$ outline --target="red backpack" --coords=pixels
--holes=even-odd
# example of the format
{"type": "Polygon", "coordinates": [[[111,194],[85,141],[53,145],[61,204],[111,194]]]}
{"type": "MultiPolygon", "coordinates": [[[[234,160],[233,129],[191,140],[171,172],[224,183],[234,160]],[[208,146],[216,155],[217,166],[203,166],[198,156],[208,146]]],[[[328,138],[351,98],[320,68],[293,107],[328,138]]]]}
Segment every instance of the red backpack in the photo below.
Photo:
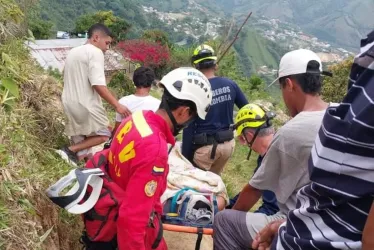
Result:
{"type": "MultiPolygon", "coordinates": [[[[85,234],[91,242],[110,242],[115,239],[117,232],[117,220],[119,207],[123,200],[125,194],[124,190],[117,185],[108,175],[108,161],[109,149],[105,149],[95,154],[86,164],[86,168],[99,168],[106,174],[102,176],[103,184],[100,196],[97,202],[93,208],[82,215],[86,231],[85,234]]],[[[87,193],[91,192],[91,190],[87,189],[87,193]]]]}

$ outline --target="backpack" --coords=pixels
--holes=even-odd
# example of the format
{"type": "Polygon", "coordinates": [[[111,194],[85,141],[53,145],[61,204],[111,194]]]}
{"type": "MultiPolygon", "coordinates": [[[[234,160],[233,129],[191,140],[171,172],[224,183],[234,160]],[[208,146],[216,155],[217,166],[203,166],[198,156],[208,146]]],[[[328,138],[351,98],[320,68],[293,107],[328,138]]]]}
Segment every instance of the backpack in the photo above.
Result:
{"type": "MultiPolygon", "coordinates": [[[[103,180],[103,184],[100,196],[97,202],[93,208],[82,215],[84,223],[85,229],[84,235],[92,242],[111,242],[116,238],[117,230],[117,223],[119,207],[123,200],[125,194],[124,190],[120,187],[109,177],[108,170],[108,162],[109,148],[96,153],[86,164],[86,168],[99,168],[104,172],[104,176],[100,176],[103,180]]],[[[88,188],[87,193],[89,194],[92,190],[88,188]]]]}

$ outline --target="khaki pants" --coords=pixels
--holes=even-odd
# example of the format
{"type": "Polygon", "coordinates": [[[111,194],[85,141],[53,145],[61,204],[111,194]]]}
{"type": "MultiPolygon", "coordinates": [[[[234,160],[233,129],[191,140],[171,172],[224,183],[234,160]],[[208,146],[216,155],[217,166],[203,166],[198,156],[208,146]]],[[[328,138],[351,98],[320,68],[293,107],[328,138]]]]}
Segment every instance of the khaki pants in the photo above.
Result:
{"type": "Polygon", "coordinates": [[[221,175],[224,167],[227,163],[229,159],[232,155],[235,147],[235,140],[233,140],[218,144],[216,149],[215,158],[211,160],[211,156],[213,145],[209,145],[199,148],[195,151],[194,158],[194,163],[201,168],[219,175],[221,175]]]}
{"type": "MultiPolygon", "coordinates": [[[[70,139],[71,139],[71,143],[74,145],[75,144],[81,143],[83,141],[88,137],[97,136],[105,136],[110,137],[112,133],[111,132],[109,129],[101,129],[101,130],[94,132],[87,136],[81,135],[72,136],[70,139]]],[[[85,157],[93,154],[92,148],[88,148],[80,151],[75,154],[79,157],[85,157]]]]}

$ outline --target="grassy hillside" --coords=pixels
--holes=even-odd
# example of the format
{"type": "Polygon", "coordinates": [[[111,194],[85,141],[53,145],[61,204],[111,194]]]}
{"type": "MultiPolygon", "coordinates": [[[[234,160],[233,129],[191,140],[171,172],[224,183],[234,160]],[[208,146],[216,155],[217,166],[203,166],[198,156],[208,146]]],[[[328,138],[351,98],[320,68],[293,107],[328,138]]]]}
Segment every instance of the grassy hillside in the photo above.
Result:
{"type": "Polygon", "coordinates": [[[261,37],[255,30],[248,28],[243,30],[243,32],[240,37],[235,44],[235,48],[238,53],[240,62],[241,62],[243,69],[247,74],[255,72],[261,66],[266,65],[271,68],[277,68],[281,57],[280,52],[271,53],[272,50],[275,51],[274,48],[275,45],[270,43],[269,41],[261,37]]]}
{"type": "MultiPolygon", "coordinates": [[[[0,150],[1,154],[0,161],[0,249],[78,249],[78,240],[80,229],[79,218],[67,214],[60,210],[49,201],[44,192],[47,187],[69,171],[71,167],[66,164],[53,153],[53,148],[57,148],[66,141],[63,132],[63,117],[61,105],[59,99],[61,91],[61,84],[43,72],[31,59],[28,50],[26,50],[22,40],[12,38],[0,42],[0,80],[6,78],[15,80],[20,90],[20,95],[16,102],[12,104],[12,109],[7,109],[0,104],[0,150]],[[7,59],[11,59],[11,65],[7,59]]],[[[5,92],[1,92],[2,99],[5,92]]]]}

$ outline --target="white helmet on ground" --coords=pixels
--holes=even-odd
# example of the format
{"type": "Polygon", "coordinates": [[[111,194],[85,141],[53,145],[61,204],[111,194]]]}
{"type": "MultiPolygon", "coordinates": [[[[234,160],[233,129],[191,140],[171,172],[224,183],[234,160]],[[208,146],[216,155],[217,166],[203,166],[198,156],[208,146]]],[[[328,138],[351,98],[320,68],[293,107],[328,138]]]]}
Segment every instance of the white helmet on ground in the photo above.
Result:
{"type": "Polygon", "coordinates": [[[70,171],[69,174],[63,177],[57,182],[53,185],[47,189],[47,196],[56,204],[65,209],[70,213],[77,214],[82,214],[90,210],[96,203],[99,198],[103,184],[103,180],[100,176],[104,176],[104,172],[98,168],[92,169],[75,169],[70,171]],[[82,204],[79,204],[83,199],[85,197],[88,186],[91,186],[92,190],[89,196],[82,204]],[[72,185],[75,181],[75,185],[64,195],[60,195],[61,191],[62,191],[72,185]]]}
{"type": "Polygon", "coordinates": [[[212,95],[211,86],[209,80],[198,70],[191,67],[180,67],[170,72],[161,79],[160,84],[164,86],[168,91],[171,95],[177,99],[185,100],[189,100],[195,103],[197,109],[197,113],[200,118],[204,120],[210,107],[212,99],[212,95]]]}

